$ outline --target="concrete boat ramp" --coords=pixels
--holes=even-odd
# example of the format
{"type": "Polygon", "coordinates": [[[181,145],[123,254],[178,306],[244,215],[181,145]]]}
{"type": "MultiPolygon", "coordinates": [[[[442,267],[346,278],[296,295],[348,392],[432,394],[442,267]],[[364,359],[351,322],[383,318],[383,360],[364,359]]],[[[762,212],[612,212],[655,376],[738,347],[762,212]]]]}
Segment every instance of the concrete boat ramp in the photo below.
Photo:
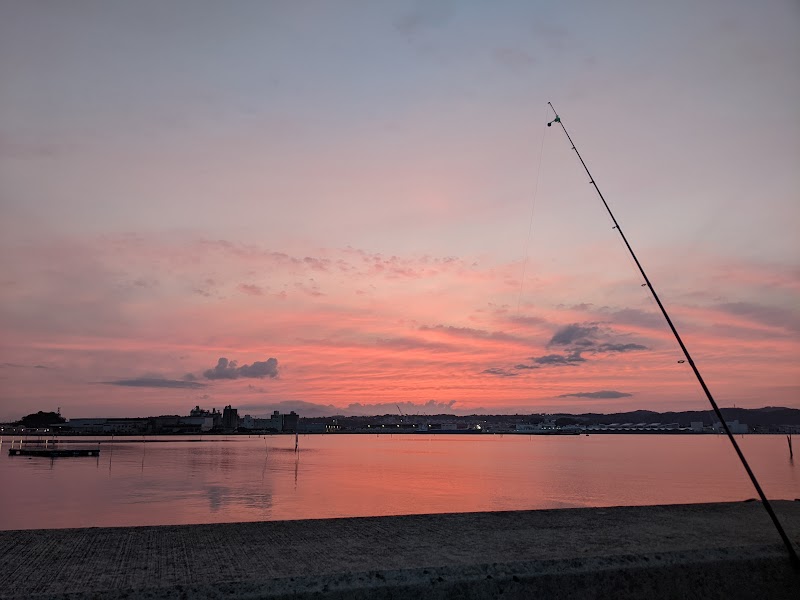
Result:
{"type": "MultiPolygon", "coordinates": [[[[11,531],[0,532],[0,599],[226,599],[319,598],[352,599],[613,598],[800,598],[800,572],[791,565],[786,551],[762,506],[756,502],[736,503],[504,512],[172,526],[11,531]]],[[[773,505],[794,543],[800,542],[800,501],[778,501],[773,505]]]]}

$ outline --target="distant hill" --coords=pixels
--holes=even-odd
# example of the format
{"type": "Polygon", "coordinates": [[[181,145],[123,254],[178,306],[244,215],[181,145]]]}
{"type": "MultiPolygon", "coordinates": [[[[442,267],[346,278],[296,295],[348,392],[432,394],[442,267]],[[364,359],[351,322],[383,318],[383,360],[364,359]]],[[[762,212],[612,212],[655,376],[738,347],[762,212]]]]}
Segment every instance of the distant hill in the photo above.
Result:
{"type": "MultiPolygon", "coordinates": [[[[702,421],[704,425],[710,425],[718,419],[710,408],[706,411],[657,412],[644,410],[607,414],[589,413],[574,415],[564,415],[581,421],[603,424],[634,422],[633,423],[647,422],[674,423],[686,425],[693,421],[702,421]]],[[[736,420],[751,426],[788,425],[800,425],[800,409],[781,407],[765,407],[757,409],[735,408],[722,408],[721,412],[727,421],[736,420]]]]}
{"type": "MultiPolygon", "coordinates": [[[[454,415],[450,413],[430,414],[423,416],[427,422],[444,422],[481,421],[491,423],[535,423],[554,418],[558,426],[571,424],[586,425],[621,423],[659,423],[664,424],[677,423],[683,427],[688,427],[691,422],[702,422],[704,426],[711,426],[717,419],[711,408],[703,411],[678,411],[661,412],[641,410],[613,413],[585,413],[579,414],[567,413],[490,414],[454,415]]],[[[765,407],[756,409],[738,408],[725,408],[721,409],[726,421],[736,420],[751,427],[790,426],[800,426],[800,409],[781,407],[765,407]]],[[[405,419],[418,420],[420,415],[407,416],[391,413],[382,415],[366,416],[337,416],[336,419],[342,424],[366,424],[378,419],[401,420],[405,419]]],[[[328,421],[328,417],[301,417],[303,421],[328,421]]]]}

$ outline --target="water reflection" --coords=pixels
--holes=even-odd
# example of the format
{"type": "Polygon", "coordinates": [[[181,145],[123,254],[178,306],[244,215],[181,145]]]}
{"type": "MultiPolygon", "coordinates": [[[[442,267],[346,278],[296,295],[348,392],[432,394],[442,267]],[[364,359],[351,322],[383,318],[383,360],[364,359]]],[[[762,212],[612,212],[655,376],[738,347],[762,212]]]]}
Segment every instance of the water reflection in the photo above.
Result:
{"type": "MultiPolygon", "coordinates": [[[[206,441],[120,438],[102,440],[102,457],[108,456],[108,469],[99,469],[99,458],[35,459],[0,456],[0,529],[160,524],[470,511],[740,500],[753,496],[753,490],[725,439],[715,436],[574,436],[564,437],[436,435],[360,436],[304,436],[296,450],[294,436],[212,438],[206,441]],[[311,485],[298,486],[301,459],[305,478],[311,485]]],[[[770,498],[794,498],[800,495],[800,481],[784,436],[747,436],[741,443],[770,498]]]]}

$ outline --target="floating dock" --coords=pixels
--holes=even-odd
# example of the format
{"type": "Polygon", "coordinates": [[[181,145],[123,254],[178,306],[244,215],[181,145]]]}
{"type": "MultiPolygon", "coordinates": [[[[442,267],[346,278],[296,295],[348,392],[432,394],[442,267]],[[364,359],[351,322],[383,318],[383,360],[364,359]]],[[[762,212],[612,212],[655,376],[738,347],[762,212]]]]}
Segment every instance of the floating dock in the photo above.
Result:
{"type": "Polygon", "coordinates": [[[86,449],[43,448],[12,448],[9,449],[9,456],[48,457],[48,458],[65,457],[98,457],[100,453],[100,448],[86,449]]]}

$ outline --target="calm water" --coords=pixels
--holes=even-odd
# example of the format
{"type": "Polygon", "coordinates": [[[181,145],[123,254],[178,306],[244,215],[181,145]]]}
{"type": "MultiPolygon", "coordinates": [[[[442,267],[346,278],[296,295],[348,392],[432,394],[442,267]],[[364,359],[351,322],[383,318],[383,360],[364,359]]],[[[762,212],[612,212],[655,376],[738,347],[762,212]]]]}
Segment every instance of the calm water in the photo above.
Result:
{"type": "MultiPolygon", "coordinates": [[[[318,435],[300,437],[300,453],[294,454],[294,436],[208,438],[193,443],[185,438],[149,443],[104,439],[100,458],[32,458],[8,456],[9,438],[3,440],[0,458],[0,529],[48,528],[195,523],[599,506],[660,504],[742,500],[756,496],[726,437],[709,435],[603,435],[581,436],[458,435],[318,435]]],[[[785,436],[740,436],[740,443],[769,498],[788,499],[800,498],[800,467],[790,462],[785,436]]]]}

